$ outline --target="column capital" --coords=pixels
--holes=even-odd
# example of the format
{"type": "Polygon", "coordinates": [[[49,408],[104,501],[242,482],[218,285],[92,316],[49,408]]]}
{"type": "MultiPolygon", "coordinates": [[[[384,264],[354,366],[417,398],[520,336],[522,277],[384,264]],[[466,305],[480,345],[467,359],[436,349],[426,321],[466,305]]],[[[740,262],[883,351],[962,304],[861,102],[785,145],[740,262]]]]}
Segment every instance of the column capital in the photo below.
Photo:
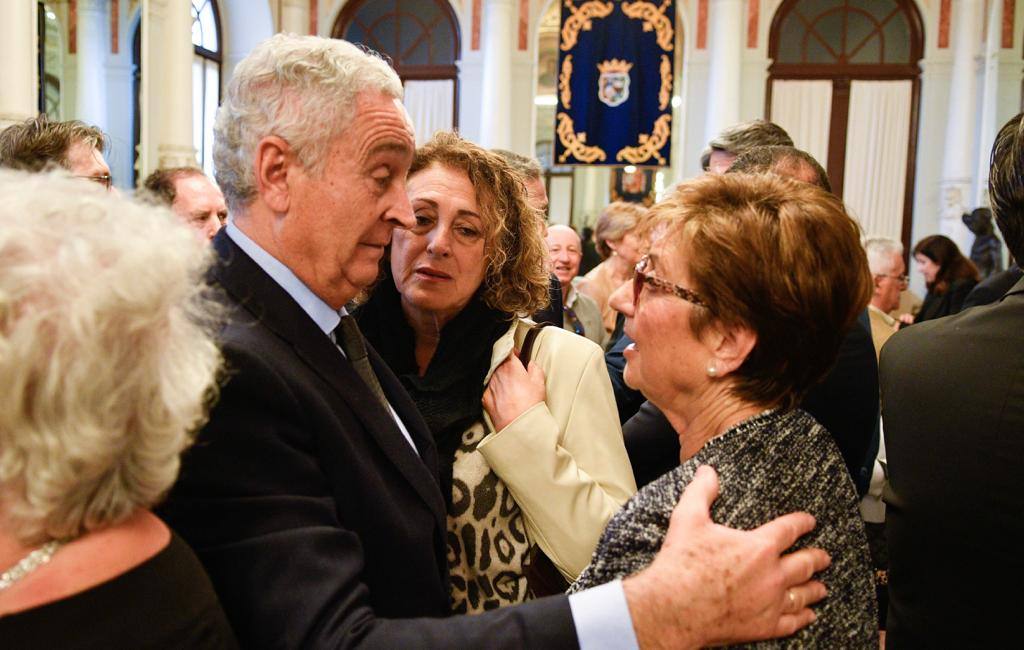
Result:
{"type": "Polygon", "coordinates": [[[158,162],[158,167],[163,168],[171,167],[192,166],[196,166],[196,152],[193,146],[186,146],[166,144],[161,144],[157,146],[158,162]]]}

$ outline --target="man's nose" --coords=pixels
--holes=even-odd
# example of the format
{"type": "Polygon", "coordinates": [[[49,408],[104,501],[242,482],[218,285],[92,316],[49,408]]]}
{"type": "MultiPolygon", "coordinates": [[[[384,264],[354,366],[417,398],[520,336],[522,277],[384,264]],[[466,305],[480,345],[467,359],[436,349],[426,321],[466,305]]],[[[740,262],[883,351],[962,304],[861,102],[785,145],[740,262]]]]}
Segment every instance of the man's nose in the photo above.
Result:
{"type": "Polygon", "coordinates": [[[392,204],[385,216],[385,220],[393,222],[394,227],[409,229],[415,225],[414,213],[406,191],[404,182],[396,185],[392,190],[394,197],[392,204]]]}
{"type": "Polygon", "coordinates": [[[214,238],[221,227],[221,223],[219,217],[216,213],[210,213],[207,217],[203,225],[203,231],[207,238],[207,239],[211,240],[214,238]]]}

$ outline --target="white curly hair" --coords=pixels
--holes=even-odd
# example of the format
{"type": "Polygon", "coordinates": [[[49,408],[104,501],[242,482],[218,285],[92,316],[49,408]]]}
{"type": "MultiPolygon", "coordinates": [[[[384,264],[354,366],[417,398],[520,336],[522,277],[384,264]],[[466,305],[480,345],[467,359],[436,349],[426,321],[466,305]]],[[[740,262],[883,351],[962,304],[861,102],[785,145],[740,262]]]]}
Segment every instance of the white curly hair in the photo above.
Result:
{"type": "Polygon", "coordinates": [[[290,34],[277,34],[261,43],[235,67],[224,101],[217,113],[214,132],[215,177],[232,212],[242,209],[251,202],[256,193],[253,159],[256,146],[262,138],[272,135],[280,136],[293,147],[304,166],[318,176],[327,162],[326,152],[333,141],[349,126],[359,93],[375,90],[400,100],[403,91],[400,79],[387,62],[377,55],[342,40],[290,34]]]}
{"type": "Polygon", "coordinates": [[[117,198],[91,183],[55,172],[36,175],[0,169],[0,387],[0,526],[28,546],[50,539],[67,539],[123,521],[138,509],[150,507],[170,488],[178,473],[180,455],[201,423],[215,394],[221,358],[214,336],[222,312],[203,277],[213,255],[170,211],[117,198]]]}

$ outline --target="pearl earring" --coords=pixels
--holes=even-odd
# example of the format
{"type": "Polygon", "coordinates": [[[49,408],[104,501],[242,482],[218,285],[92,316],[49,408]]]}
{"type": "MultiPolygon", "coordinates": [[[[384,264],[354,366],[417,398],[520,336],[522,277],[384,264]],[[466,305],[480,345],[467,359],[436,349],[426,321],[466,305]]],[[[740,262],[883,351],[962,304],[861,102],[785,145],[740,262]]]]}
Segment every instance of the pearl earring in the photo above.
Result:
{"type": "Polygon", "coordinates": [[[710,359],[707,363],[706,370],[708,377],[717,377],[717,367],[716,363],[714,359],[710,359]]]}

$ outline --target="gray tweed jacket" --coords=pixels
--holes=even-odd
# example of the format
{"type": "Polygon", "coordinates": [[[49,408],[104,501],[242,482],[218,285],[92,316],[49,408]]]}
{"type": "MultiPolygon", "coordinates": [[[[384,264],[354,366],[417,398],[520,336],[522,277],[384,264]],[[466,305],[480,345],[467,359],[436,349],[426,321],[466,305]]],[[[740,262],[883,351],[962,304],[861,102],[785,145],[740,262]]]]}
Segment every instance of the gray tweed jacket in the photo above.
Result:
{"type": "Polygon", "coordinates": [[[718,470],[721,492],[711,511],[713,520],[735,528],[752,529],[788,512],[807,511],[816,517],[816,529],[799,540],[794,548],[813,546],[825,549],[833,558],[830,567],[819,576],[828,588],[829,596],[815,608],[817,621],[792,637],[752,645],[759,648],[878,648],[877,609],[873,576],[863,524],[859,516],[855,489],[835,444],[827,431],[803,410],[785,412],[769,411],[748,419],[708,442],[695,456],[640,490],[609,522],[588,567],[570,589],[570,593],[628,576],[647,566],[661,547],[673,507],[699,465],[708,464],[718,470]]]}

